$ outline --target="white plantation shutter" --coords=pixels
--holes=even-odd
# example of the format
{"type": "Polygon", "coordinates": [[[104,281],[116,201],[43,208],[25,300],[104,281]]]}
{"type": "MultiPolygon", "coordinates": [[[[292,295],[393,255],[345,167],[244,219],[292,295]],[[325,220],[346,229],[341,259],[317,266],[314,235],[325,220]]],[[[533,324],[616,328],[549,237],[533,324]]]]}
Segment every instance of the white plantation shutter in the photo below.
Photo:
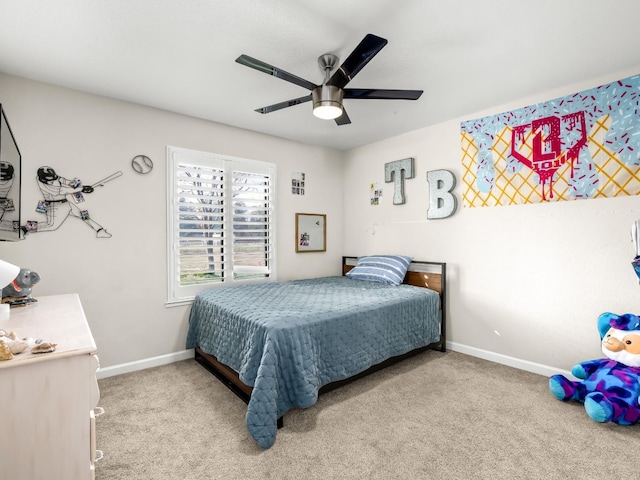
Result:
{"type": "Polygon", "coordinates": [[[264,277],[269,275],[272,258],[274,253],[272,229],[273,207],[271,178],[269,174],[249,172],[246,168],[242,170],[234,170],[232,177],[232,202],[233,216],[232,220],[233,240],[233,265],[234,279],[238,280],[264,277]]]}
{"type": "Polygon", "coordinates": [[[201,290],[217,285],[268,279],[274,277],[275,214],[274,210],[275,166],[269,163],[239,159],[183,149],[168,147],[168,303],[190,300],[201,290]]]}

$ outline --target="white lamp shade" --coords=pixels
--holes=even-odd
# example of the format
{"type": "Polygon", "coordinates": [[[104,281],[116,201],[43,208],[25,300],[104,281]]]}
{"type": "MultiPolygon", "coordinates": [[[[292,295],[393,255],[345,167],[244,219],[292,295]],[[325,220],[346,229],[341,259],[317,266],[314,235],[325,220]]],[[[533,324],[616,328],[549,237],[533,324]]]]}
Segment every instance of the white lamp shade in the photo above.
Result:
{"type": "Polygon", "coordinates": [[[18,275],[20,271],[20,267],[14,265],[4,261],[0,259],[0,289],[3,288],[12,282],[18,275]]]}

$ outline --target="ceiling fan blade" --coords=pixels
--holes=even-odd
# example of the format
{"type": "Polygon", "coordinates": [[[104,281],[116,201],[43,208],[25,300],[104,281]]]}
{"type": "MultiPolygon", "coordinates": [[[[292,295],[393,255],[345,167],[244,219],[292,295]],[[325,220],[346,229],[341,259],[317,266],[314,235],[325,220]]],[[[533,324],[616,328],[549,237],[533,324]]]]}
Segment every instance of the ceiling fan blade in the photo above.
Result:
{"type": "Polygon", "coordinates": [[[423,92],[422,90],[399,90],[377,89],[344,89],[344,98],[374,99],[415,100],[419,99],[423,92]]]}
{"type": "Polygon", "coordinates": [[[312,96],[310,93],[309,95],[293,99],[268,106],[260,108],[255,110],[256,112],[264,114],[279,110],[285,108],[297,105],[312,100],[312,96]]]}
{"type": "Polygon", "coordinates": [[[284,80],[312,91],[317,85],[266,63],[246,55],[240,55],[236,60],[237,63],[250,67],[267,74],[284,80]]]}
{"type": "Polygon", "coordinates": [[[343,111],[342,115],[336,118],[335,121],[337,125],[344,125],[352,123],[346,111],[343,106],[343,111]]]}
{"type": "Polygon", "coordinates": [[[347,58],[339,68],[331,77],[327,83],[331,85],[343,88],[387,43],[386,39],[368,33],[364,38],[347,58]]]}

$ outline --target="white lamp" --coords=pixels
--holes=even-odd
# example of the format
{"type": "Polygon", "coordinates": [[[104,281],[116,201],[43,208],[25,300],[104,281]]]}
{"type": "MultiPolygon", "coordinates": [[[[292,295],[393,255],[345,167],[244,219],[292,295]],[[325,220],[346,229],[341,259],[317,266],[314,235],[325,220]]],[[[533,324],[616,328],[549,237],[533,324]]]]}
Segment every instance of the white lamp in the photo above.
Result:
{"type": "MultiPolygon", "coordinates": [[[[14,265],[4,261],[0,259],[0,290],[12,282],[18,275],[20,271],[20,267],[14,265]]],[[[0,304],[0,320],[8,320],[10,313],[10,308],[9,304],[0,304]]]]}
{"type": "Polygon", "coordinates": [[[18,275],[20,271],[20,267],[14,265],[4,261],[0,259],[0,290],[12,282],[18,275]]]}

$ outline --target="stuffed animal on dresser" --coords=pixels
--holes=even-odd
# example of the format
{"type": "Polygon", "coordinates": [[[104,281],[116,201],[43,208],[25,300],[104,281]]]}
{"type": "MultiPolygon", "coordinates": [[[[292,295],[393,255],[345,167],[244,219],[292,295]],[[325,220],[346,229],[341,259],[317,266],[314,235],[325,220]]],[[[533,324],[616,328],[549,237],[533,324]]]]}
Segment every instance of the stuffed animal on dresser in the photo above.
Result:
{"type": "Polygon", "coordinates": [[[555,397],[563,401],[577,401],[583,403],[589,417],[598,422],[613,422],[620,425],[631,425],[640,422],[640,317],[633,314],[618,315],[608,312],[599,316],[598,325],[603,353],[607,357],[583,362],[573,366],[571,373],[581,381],[572,381],[561,375],[553,375],[549,380],[549,388],[555,397]]]}
{"type": "Polygon", "coordinates": [[[19,298],[20,297],[30,297],[32,293],[32,287],[40,281],[40,277],[38,273],[27,268],[21,268],[15,279],[9,284],[2,289],[2,298],[9,297],[19,298]]]}

